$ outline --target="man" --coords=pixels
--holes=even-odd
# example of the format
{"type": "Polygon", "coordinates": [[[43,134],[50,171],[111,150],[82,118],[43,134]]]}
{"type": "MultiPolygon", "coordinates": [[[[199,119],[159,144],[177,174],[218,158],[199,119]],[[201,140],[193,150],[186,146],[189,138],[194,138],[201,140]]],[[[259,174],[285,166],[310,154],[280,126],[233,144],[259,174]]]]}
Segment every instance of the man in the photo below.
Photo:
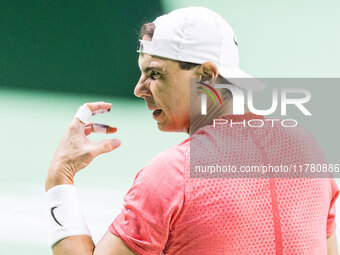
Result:
{"type": "Polygon", "coordinates": [[[238,178],[204,178],[206,173],[193,179],[192,164],[208,165],[212,159],[240,166],[241,164],[302,163],[316,158],[319,163],[324,163],[325,159],[316,142],[300,126],[294,131],[278,128],[273,131],[267,126],[255,131],[250,128],[239,125],[229,129],[221,126],[213,127],[210,123],[216,118],[238,123],[247,120],[264,118],[253,114],[245,107],[245,114],[233,115],[233,96],[220,90],[215,91],[223,97],[220,107],[209,101],[207,115],[201,116],[200,98],[203,87],[212,89],[217,79],[222,77],[236,87],[258,91],[264,88],[263,84],[255,80],[236,79],[250,77],[238,68],[238,54],[236,37],[227,23],[217,14],[205,8],[191,7],[177,10],[161,17],[143,27],[139,49],[140,53],[138,63],[141,70],[141,76],[135,88],[135,95],[144,99],[161,131],[189,133],[190,138],[160,154],[138,173],[131,188],[124,198],[125,203],[121,212],[97,246],[95,247],[82,216],[73,184],[73,179],[76,173],[87,166],[96,156],[111,151],[121,145],[118,139],[109,139],[97,143],[89,141],[86,136],[93,132],[115,133],[116,128],[88,122],[88,118],[93,114],[107,112],[111,109],[111,104],[102,102],[84,104],[79,109],[57,150],[51,163],[46,182],[51,244],[54,254],[276,254],[337,254],[335,231],[335,201],[339,192],[333,179],[325,178],[316,179],[238,178]],[[192,80],[200,89],[190,89],[192,80]],[[292,149],[283,147],[288,140],[292,149]]]}

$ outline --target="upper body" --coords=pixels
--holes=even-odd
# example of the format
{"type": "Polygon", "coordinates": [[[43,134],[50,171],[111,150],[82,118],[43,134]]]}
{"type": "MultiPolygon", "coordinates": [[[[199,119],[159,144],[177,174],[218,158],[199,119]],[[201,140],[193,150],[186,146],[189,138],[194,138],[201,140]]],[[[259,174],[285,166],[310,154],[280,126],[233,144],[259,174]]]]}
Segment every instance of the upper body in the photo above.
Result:
{"type": "MultiPolygon", "coordinates": [[[[122,239],[127,246],[138,254],[272,254],[276,251],[280,254],[327,254],[327,238],[335,234],[335,201],[339,192],[334,179],[330,178],[269,178],[260,173],[256,179],[240,174],[238,178],[218,178],[206,172],[193,179],[196,164],[208,165],[212,162],[221,166],[228,164],[239,166],[268,164],[276,165],[293,163],[299,165],[307,162],[326,163],[325,157],[311,135],[301,127],[287,130],[281,126],[274,129],[268,126],[256,132],[249,127],[238,126],[234,128],[208,125],[196,131],[190,138],[160,154],[138,173],[130,190],[125,197],[124,208],[109,228],[110,232],[122,239]],[[297,149],[287,151],[284,141],[291,141],[290,146],[297,149]],[[220,140],[228,140],[228,147],[222,153],[224,145],[220,140]],[[255,144],[256,139],[260,141],[260,145],[255,144]],[[204,147],[198,145],[204,141],[204,147]],[[240,157],[243,153],[248,156],[240,157]],[[263,153],[262,146],[266,148],[263,153]],[[252,137],[251,132],[256,133],[252,137]]],[[[249,113],[242,116],[227,116],[227,118],[237,120],[258,118],[254,115],[249,113]]]]}
{"type": "MultiPolygon", "coordinates": [[[[138,173],[132,187],[126,196],[123,210],[96,247],[90,237],[85,235],[71,236],[63,239],[53,246],[53,254],[135,254],[158,254],[162,252],[170,254],[212,254],[243,254],[270,254],[274,251],[295,254],[337,254],[335,234],[334,204],[338,191],[333,179],[226,178],[222,179],[200,178],[190,178],[190,161],[197,160],[204,164],[211,163],[211,156],[217,156],[221,164],[229,161],[239,165],[246,164],[277,163],[277,155],[283,155],[281,162],[291,161],[292,156],[298,164],[317,154],[319,162],[325,162],[322,152],[311,137],[301,129],[287,135],[277,129],[282,143],[275,143],[274,137],[247,129],[211,129],[210,122],[216,118],[233,114],[233,98],[217,89],[216,94],[223,95],[224,102],[220,107],[209,100],[207,115],[201,117],[199,99],[204,88],[212,89],[217,78],[222,77],[242,88],[249,86],[232,78],[246,75],[238,67],[237,41],[230,27],[210,10],[194,7],[180,10],[174,15],[165,15],[154,24],[150,23],[142,28],[143,48],[140,52],[138,64],[142,74],[135,88],[135,95],[144,99],[160,130],[168,132],[186,132],[191,138],[159,155],[138,173]],[[210,80],[198,89],[190,91],[191,78],[210,80]],[[201,146],[191,146],[200,142],[210,150],[194,151],[201,146]],[[193,38],[188,38],[185,29],[196,29],[193,38]],[[295,150],[285,148],[284,138],[289,140],[295,150]],[[295,139],[302,134],[303,146],[295,139]],[[177,28],[170,27],[178,20],[180,24],[177,28]],[[167,48],[163,37],[170,37],[167,48]],[[199,35],[205,26],[207,35],[199,35]],[[172,40],[180,34],[184,36],[177,40],[172,40]],[[225,146],[221,146],[220,141],[224,141],[225,146]]],[[[84,168],[98,155],[112,151],[120,145],[120,141],[115,138],[93,143],[86,137],[95,131],[94,124],[74,118],[51,162],[46,183],[46,191],[61,184],[73,184],[74,175],[84,168]]],[[[86,104],[92,112],[112,109],[111,104],[100,102],[86,104]]],[[[107,126],[106,133],[114,133],[117,129],[107,126]]]]}

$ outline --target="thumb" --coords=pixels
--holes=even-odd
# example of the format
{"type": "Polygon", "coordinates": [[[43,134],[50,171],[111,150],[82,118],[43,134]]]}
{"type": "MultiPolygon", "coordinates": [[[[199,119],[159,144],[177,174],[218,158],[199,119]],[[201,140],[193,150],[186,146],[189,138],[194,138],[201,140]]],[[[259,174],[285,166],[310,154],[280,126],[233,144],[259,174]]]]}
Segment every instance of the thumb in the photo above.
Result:
{"type": "Polygon", "coordinates": [[[95,157],[101,154],[105,153],[110,152],[117,148],[121,145],[121,141],[118,139],[107,139],[99,142],[94,142],[93,145],[93,152],[95,155],[95,157]]]}

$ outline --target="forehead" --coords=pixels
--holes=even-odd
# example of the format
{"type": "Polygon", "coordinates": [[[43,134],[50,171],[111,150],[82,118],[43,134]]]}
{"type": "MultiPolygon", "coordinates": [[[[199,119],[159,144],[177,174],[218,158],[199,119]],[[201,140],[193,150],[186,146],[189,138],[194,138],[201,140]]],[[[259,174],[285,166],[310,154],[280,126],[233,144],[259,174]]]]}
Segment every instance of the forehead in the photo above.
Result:
{"type": "Polygon", "coordinates": [[[171,69],[176,67],[176,61],[171,60],[169,59],[153,56],[152,56],[149,54],[145,53],[141,53],[140,55],[139,53],[138,64],[141,71],[148,71],[149,68],[158,69],[167,69],[171,68],[171,69]]]}

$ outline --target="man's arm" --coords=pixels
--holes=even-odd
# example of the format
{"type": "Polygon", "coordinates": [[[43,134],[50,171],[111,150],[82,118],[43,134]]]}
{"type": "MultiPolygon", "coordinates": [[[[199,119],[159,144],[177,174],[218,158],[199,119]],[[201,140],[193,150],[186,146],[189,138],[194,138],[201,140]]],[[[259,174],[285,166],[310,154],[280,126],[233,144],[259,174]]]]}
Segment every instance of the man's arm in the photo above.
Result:
{"type": "MultiPolygon", "coordinates": [[[[116,139],[109,139],[98,142],[93,142],[87,139],[87,136],[93,132],[96,132],[96,124],[91,123],[87,124],[88,119],[91,115],[110,111],[112,104],[101,102],[90,103],[85,106],[81,107],[72,121],[58,147],[50,165],[45,185],[46,192],[57,186],[62,189],[64,184],[73,185],[73,180],[76,173],[86,167],[98,155],[112,151],[120,146],[120,141],[116,139]]],[[[81,235],[66,234],[65,237],[53,245],[52,249],[54,255],[90,255],[94,254],[103,255],[112,255],[116,254],[123,255],[129,255],[134,254],[123,242],[120,238],[108,232],[103,237],[99,244],[95,248],[92,238],[81,231],[81,235]]],[[[56,195],[58,205],[54,207],[61,211],[63,207],[67,209],[66,213],[73,212],[72,203],[61,204],[68,198],[70,193],[65,195],[61,198],[53,192],[48,194],[55,194],[51,198],[53,203],[56,195]]],[[[112,133],[116,132],[116,128],[100,124],[99,125],[101,132],[112,133]]],[[[59,227],[65,228],[59,222],[55,222],[61,226],[53,225],[49,227],[58,227],[57,231],[65,231],[59,227]]],[[[71,222],[66,223],[65,229],[73,223],[71,222]]],[[[51,212],[51,216],[56,221],[53,214],[51,212]]],[[[76,215],[74,219],[79,219],[76,215]]],[[[76,229],[73,233],[78,233],[76,229]]],[[[68,216],[63,219],[67,220],[68,216]]],[[[58,192],[55,188],[54,192],[58,192]]],[[[60,239],[56,237],[52,239],[60,239]]]]}
{"type": "Polygon", "coordinates": [[[338,255],[338,251],[337,244],[336,234],[333,234],[333,235],[327,238],[327,255],[338,255]]]}
{"type": "Polygon", "coordinates": [[[54,245],[52,250],[54,255],[115,255],[135,255],[125,244],[120,238],[107,231],[96,247],[95,247],[93,242],[90,236],[74,236],[68,237],[60,241],[55,245],[54,245]]]}

